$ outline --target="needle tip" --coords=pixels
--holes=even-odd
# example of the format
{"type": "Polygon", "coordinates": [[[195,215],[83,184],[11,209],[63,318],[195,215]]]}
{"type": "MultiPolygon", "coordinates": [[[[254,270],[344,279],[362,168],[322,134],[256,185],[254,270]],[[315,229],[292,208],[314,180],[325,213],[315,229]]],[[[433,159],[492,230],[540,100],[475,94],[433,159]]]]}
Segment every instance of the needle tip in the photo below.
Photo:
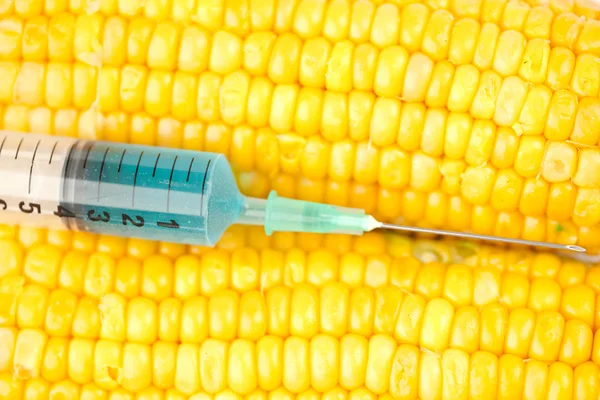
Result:
{"type": "Polygon", "coordinates": [[[569,250],[571,250],[577,252],[586,252],[586,249],[580,246],[574,245],[568,245],[565,247],[569,250]]]}

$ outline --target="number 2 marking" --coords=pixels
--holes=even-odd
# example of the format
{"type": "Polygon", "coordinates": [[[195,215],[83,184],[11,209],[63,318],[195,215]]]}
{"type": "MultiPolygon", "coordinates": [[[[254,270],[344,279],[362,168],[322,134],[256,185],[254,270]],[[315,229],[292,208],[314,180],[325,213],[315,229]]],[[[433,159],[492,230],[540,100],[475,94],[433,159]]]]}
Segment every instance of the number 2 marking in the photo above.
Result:
{"type": "Polygon", "coordinates": [[[126,226],[129,223],[136,227],[143,227],[145,222],[143,218],[139,216],[135,216],[136,221],[133,218],[126,214],[122,214],[122,224],[126,226]]]}

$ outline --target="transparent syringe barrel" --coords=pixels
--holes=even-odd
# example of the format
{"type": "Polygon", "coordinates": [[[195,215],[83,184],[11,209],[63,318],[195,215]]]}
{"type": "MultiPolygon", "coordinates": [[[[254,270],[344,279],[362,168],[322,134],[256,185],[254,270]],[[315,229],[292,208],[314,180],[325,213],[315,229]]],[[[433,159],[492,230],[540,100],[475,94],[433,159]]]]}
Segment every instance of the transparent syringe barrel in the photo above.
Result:
{"type": "Polygon", "coordinates": [[[228,226],[237,221],[243,202],[230,167],[225,157],[219,154],[57,137],[6,132],[0,132],[0,222],[32,224],[50,228],[63,228],[122,236],[210,246],[214,245],[228,226]]]}

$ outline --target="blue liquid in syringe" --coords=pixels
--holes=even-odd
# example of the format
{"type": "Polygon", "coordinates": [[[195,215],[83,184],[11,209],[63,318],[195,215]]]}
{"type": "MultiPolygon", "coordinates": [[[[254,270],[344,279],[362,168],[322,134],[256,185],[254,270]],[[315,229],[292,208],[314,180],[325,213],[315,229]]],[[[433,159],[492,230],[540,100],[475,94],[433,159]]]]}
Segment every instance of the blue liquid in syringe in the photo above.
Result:
{"type": "Polygon", "coordinates": [[[79,230],[123,236],[201,245],[214,245],[229,226],[236,221],[244,202],[228,162],[223,155],[209,153],[102,142],[80,141],[71,148],[65,164],[61,201],[64,222],[79,230]]]}

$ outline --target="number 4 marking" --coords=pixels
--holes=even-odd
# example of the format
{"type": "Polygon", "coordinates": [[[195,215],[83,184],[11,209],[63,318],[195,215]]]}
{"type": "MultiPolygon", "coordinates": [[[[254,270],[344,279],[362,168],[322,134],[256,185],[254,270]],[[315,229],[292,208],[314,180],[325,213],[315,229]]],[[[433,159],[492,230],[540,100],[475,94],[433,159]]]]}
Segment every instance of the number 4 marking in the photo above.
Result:
{"type": "Polygon", "coordinates": [[[75,214],[66,208],[62,206],[58,206],[56,211],[54,213],[57,217],[66,218],[74,218],[76,217],[75,214]]]}
{"type": "Polygon", "coordinates": [[[179,224],[174,220],[169,221],[171,222],[162,222],[158,221],[157,224],[157,226],[162,227],[174,229],[178,229],[179,228],[179,224]]]}

